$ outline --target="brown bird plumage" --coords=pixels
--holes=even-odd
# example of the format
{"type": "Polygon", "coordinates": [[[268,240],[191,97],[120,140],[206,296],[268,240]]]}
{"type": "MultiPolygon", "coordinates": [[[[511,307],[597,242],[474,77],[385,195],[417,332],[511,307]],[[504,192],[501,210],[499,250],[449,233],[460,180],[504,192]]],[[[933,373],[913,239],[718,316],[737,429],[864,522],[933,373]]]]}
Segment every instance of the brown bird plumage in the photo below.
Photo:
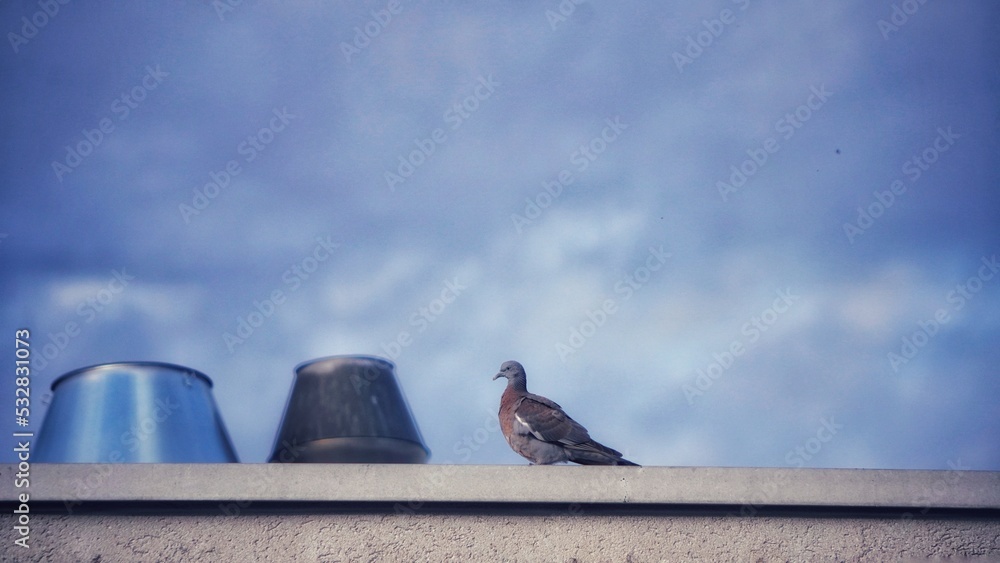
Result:
{"type": "Polygon", "coordinates": [[[506,361],[493,379],[504,377],[509,381],[500,400],[499,420],[502,432],[511,448],[534,464],[549,464],[568,461],[586,465],[638,465],[623,458],[621,453],[593,440],[586,429],[566,414],[558,404],[544,397],[530,393],[526,390],[526,376],[523,366],[515,361],[506,361]]]}

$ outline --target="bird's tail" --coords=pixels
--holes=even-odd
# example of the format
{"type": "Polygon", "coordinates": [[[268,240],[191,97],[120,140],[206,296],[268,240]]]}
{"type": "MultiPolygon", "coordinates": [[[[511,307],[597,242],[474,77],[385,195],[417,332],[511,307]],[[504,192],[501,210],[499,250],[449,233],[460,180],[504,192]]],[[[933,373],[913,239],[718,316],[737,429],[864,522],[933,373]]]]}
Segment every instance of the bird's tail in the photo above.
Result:
{"type": "Polygon", "coordinates": [[[610,465],[633,466],[641,466],[623,458],[621,453],[596,442],[592,440],[591,441],[566,448],[570,461],[583,465],[610,465]]]}

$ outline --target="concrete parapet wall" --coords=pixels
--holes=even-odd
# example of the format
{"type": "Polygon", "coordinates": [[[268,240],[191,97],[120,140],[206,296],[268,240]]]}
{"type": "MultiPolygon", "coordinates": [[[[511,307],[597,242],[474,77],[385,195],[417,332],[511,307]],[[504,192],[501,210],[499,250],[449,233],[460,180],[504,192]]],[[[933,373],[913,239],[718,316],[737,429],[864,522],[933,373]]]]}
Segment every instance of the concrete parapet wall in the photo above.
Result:
{"type": "Polygon", "coordinates": [[[368,561],[474,561],[919,561],[935,559],[1000,561],[1000,473],[984,472],[710,468],[540,467],[518,466],[202,464],[56,465],[32,464],[30,494],[30,549],[13,546],[17,488],[12,484],[16,466],[0,466],[5,536],[0,552],[18,561],[368,561]]]}

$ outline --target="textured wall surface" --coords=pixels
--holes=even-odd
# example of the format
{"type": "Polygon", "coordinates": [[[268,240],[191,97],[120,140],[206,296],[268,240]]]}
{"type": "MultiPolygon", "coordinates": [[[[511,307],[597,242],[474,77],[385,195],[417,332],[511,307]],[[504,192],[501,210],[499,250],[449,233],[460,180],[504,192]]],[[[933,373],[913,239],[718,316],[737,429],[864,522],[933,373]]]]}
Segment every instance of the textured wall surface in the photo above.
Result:
{"type": "Polygon", "coordinates": [[[31,488],[15,486],[17,466],[0,464],[0,561],[112,562],[181,561],[758,561],[1000,561],[1000,472],[661,467],[481,466],[349,464],[31,464],[31,488]],[[16,547],[15,514],[19,494],[30,492],[30,550],[16,547]]]}
{"type": "MultiPolygon", "coordinates": [[[[345,561],[757,561],[916,561],[936,558],[978,561],[1000,561],[1000,522],[947,519],[912,520],[865,518],[618,515],[604,509],[594,512],[579,507],[570,511],[493,515],[443,513],[261,514],[230,517],[219,515],[37,515],[32,521],[32,548],[13,552],[8,542],[3,548],[18,561],[345,561]]],[[[9,530],[9,516],[3,527],[9,530]]]]}

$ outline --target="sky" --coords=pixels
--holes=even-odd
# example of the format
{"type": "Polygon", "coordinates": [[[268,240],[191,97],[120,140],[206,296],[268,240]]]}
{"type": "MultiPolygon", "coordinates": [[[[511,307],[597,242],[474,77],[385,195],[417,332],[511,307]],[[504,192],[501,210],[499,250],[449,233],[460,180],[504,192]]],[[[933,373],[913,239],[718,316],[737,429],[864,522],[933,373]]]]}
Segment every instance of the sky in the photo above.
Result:
{"type": "Polygon", "coordinates": [[[0,14],[4,32],[0,206],[0,326],[9,375],[0,379],[0,401],[5,402],[0,461],[13,462],[15,330],[30,329],[32,350],[30,430],[39,430],[57,376],[87,365],[132,360],[168,361],[205,372],[241,462],[265,462],[273,445],[297,363],[330,355],[377,355],[390,359],[435,464],[522,464],[497,431],[496,414],[504,382],[490,380],[506,359],[525,365],[529,390],[558,402],[598,440],[642,465],[1000,470],[1000,263],[1000,75],[995,2],[842,1],[563,2],[220,2],[182,3],[4,2],[0,14]]]}

